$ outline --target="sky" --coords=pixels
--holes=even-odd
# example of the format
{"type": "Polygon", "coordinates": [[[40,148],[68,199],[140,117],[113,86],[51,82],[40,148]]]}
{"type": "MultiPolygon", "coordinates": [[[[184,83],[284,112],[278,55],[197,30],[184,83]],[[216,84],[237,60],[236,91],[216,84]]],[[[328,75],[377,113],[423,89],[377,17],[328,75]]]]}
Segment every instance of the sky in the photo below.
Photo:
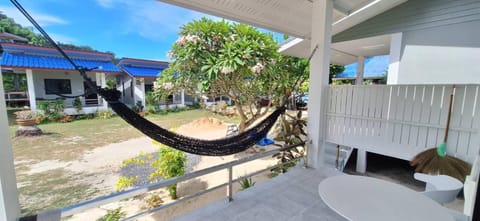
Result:
{"type": "MultiPolygon", "coordinates": [[[[33,0],[17,0],[46,31],[55,41],[83,46],[89,46],[96,50],[104,52],[113,52],[117,58],[127,57],[132,58],[168,61],[167,54],[173,44],[178,37],[177,33],[182,25],[188,22],[205,16],[217,20],[222,19],[216,17],[178,7],[154,0],[33,0]]],[[[6,15],[25,27],[33,27],[17,10],[9,0],[0,0],[0,10],[6,15]]],[[[274,34],[277,39],[281,39],[281,34],[274,34]]]]}

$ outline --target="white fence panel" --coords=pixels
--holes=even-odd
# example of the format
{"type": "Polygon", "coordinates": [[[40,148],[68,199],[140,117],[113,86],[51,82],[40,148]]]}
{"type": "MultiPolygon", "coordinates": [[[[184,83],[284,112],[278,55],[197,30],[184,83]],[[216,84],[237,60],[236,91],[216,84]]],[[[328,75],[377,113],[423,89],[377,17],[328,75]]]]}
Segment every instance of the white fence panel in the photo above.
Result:
{"type": "MultiPolygon", "coordinates": [[[[384,85],[362,86],[343,85],[345,86],[330,86],[328,90],[327,109],[327,141],[339,144],[408,160],[418,153],[427,149],[435,147],[443,141],[448,111],[450,95],[454,90],[453,85],[384,85]]],[[[479,85],[456,85],[447,148],[448,154],[471,162],[480,151],[480,108],[479,85]]]]}

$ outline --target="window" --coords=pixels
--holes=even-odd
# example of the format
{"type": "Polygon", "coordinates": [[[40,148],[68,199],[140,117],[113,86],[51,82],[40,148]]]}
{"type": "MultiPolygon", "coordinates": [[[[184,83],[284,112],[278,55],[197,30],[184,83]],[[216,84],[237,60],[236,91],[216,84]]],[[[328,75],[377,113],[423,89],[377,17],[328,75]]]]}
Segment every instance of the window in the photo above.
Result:
{"type": "Polygon", "coordinates": [[[72,92],[71,87],[71,83],[69,79],[44,79],[45,85],[45,90],[46,94],[71,94],[72,92]]]}
{"type": "Polygon", "coordinates": [[[144,88],[145,86],[145,93],[153,91],[153,84],[145,84],[144,88]]]}

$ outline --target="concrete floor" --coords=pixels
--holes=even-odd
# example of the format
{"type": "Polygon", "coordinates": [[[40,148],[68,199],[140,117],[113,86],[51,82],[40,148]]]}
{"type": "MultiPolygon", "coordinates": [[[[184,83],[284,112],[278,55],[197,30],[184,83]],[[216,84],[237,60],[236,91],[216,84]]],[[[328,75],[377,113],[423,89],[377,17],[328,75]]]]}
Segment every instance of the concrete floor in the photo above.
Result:
{"type": "Polygon", "coordinates": [[[267,182],[262,183],[245,190],[239,192],[234,195],[234,201],[229,203],[225,200],[221,200],[182,216],[178,217],[173,220],[180,221],[205,220],[214,221],[235,221],[258,220],[266,221],[273,220],[286,220],[290,221],[305,220],[342,221],[346,220],[330,209],[325,205],[319,196],[318,191],[318,185],[326,177],[343,174],[333,169],[328,169],[316,170],[297,167],[290,170],[289,172],[274,178],[267,182]]]}

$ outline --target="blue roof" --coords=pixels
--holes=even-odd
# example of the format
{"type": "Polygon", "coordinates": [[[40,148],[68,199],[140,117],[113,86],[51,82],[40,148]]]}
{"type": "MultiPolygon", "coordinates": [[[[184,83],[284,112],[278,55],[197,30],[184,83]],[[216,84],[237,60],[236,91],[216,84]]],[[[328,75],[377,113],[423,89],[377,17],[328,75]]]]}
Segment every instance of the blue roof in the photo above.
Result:
{"type": "MultiPolygon", "coordinates": [[[[389,56],[387,55],[383,55],[385,56],[381,56],[369,57],[365,59],[364,70],[364,76],[365,78],[374,77],[381,77],[387,73],[389,62],[389,56]]],[[[357,74],[356,72],[357,72],[358,63],[353,63],[345,66],[345,70],[341,73],[336,75],[335,78],[355,78],[357,74]]]]}
{"type": "Polygon", "coordinates": [[[134,77],[157,77],[159,74],[161,72],[165,69],[163,68],[152,68],[140,67],[128,66],[125,65],[120,67],[129,74],[134,77]]]}
{"type": "Polygon", "coordinates": [[[162,71],[168,67],[168,62],[157,61],[127,58],[123,58],[119,61],[118,65],[120,68],[128,74],[134,77],[157,77],[162,71]]]}
{"type": "MultiPolygon", "coordinates": [[[[46,69],[69,70],[75,70],[73,66],[64,58],[63,58],[59,52],[52,48],[21,44],[3,43],[1,44],[3,51],[0,65],[4,67],[29,68],[36,69],[46,69]]],[[[93,68],[98,67],[96,70],[104,72],[121,72],[112,62],[113,54],[107,53],[93,52],[70,50],[65,50],[68,56],[74,61],[76,65],[87,68],[93,68]]]]}
{"type": "MultiPolygon", "coordinates": [[[[48,69],[71,70],[75,70],[73,66],[64,58],[54,57],[50,57],[34,55],[16,54],[5,52],[3,52],[1,61],[0,65],[6,67],[11,67],[48,69]]],[[[73,59],[76,65],[88,68],[92,68],[99,67],[95,70],[101,71],[108,72],[118,72],[120,71],[112,62],[108,61],[99,61],[89,60],[73,59]]]]}

